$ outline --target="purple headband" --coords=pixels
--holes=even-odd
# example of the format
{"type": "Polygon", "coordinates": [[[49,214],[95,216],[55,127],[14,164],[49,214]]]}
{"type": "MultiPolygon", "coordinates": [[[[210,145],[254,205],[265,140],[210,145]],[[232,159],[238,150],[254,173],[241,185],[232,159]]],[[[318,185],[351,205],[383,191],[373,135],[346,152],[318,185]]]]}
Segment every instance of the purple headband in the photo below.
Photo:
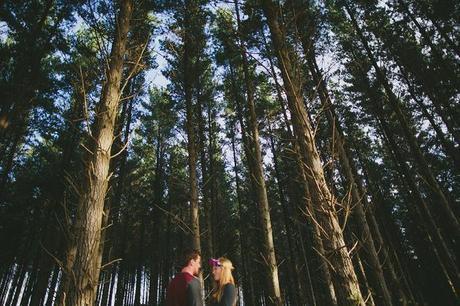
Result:
{"type": "Polygon", "coordinates": [[[210,266],[215,267],[222,267],[222,264],[220,263],[218,259],[210,258],[208,262],[210,266]]]}

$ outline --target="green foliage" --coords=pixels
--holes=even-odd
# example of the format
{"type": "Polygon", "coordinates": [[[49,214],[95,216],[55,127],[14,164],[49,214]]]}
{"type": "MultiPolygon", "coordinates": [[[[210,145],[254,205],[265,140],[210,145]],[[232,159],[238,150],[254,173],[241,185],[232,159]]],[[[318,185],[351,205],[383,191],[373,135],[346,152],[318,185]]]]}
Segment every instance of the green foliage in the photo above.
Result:
{"type": "MultiPolygon", "coordinates": [[[[245,137],[251,139],[247,119],[247,92],[243,69],[242,46],[247,53],[250,79],[254,88],[256,114],[263,152],[263,160],[283,296],[287,305],[300,305],[298,291],[308,303],[320,305],[329,285],[321,280],[319,252],[311,246],[314,222],[306,209],[295,143],[291,134],[291,114],[285,109],[285,92],[261,1],[239,1],[241,24],[237,23],[234,3],[201,0],[167,1],[134,1],[135,5],[121,82],[123,89],[112,151],[110,187],[106,199],[107,220],[103,254],[99,297],[102,304],[112,296],[117,304],[164,303],[167,282],[177,270],[175,259],[190,243],[190,179],[188,169],[185,86],[191,87],[192,123],[196,139],[201,234],[204,266],[208,257],[225,256],[234,261],[236,278],[246,305],[268,304],[260,223],[249,166],[251,150],[245,147],[245,137]],[[208,241],[213,241],[213,255],[205,248],[208,241]],[[160,72],[168,83],[156,84],[160,72]],[[296,284],[294,272],[301,276],[296,284]]],[[[460,98],[459,29],[460,4],[456,1],[398,1],[292,0],[278,2],[281,25],[303,88],[302,97],[311,120],[329,186],[338,200],[337,208],[341,223],[346,213],[340,205],[350,197],[343,164],[338,159],[334,125],[340,125],[355,171],[354,175],[369,205],[365,210],[376,217],[376,227],[382,234],[385,248],[391,255],[380,259],[394,298],[398,287],[388,270],[388,262],[394,264],[401,290],[407,295],[407,304],[450,305],[456,301],[448,277],[446,258],[438,255],[440,247],[428,224],[436,225],[448,251],[455,255],[458,243],[446,225],[436,194],[428,183],[394,108],[389,103],[389,91],[393,92],[427,164],[458,219],[460,142],[460,98]],[[317,72],[324,81],[331,104],[325,107],[312,71],[313,64],[319,65],[317,72]],[[332,108],[337,120],[332,123],[325,114],[332,108]],[[425,216],[420,200],[425,201],[432,216],[425,216]]],[[[0,257],[0,301],[5,304],[15,296],[11,288],[24,288],[19,305],[35,294],[50,297],[61,281],[62,268],[83,185],[85,147],[103,85],[116,23],[116,1],[33,1],[4,1],[0,6],[0,257]],[[46,290],[33,292],[41,284],[46,290]]],[[[344,228],[348,250],[354,246],[356,225],[351,221],[344,228]]],[[[363,260],[364,273],[369,273],[369,264],[363,260]]],[[[351,254],[362,254],[361,244],[351,254]]],[[[360,279],[360,287],[373,286],[360,279]]]]}

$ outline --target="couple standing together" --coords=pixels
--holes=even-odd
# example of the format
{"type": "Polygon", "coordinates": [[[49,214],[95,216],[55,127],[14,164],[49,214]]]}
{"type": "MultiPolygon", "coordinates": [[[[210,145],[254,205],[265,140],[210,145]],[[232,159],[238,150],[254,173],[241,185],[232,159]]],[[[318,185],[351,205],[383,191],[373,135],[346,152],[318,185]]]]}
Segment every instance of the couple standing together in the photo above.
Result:
{"type": "MultiPolygon", "coordinates": [[[[181,272],[177,273],[168,286],[166,298],[166,306],[204,306],[202,294],[202,290],[200,281],[198,277],[201,267],[201,255],[199,251],[195,250],[187,250],[184,254],[181,264],[181,272]]],[[[209,262],[212,268],[212,273],[214,280],[214,287],[212,293],[210,306],[236,306],[237,295],[233,276],[232,275],[233,266],[231,261],[226,258],[222,257],[218,259],[210,259],[209,262]]]]}

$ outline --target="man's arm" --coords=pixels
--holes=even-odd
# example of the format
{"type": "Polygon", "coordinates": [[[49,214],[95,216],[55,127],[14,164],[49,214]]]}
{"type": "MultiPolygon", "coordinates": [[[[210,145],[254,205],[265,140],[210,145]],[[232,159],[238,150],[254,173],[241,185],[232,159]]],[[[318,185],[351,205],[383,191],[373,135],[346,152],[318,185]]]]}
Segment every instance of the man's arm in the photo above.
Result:
{"type": "Polygon", "coordinates": [[[203,301],[200,282],[198,279],[194,279],[188,284],[187,289],[186,305],[189,306],[204,306],[203,301]]]}

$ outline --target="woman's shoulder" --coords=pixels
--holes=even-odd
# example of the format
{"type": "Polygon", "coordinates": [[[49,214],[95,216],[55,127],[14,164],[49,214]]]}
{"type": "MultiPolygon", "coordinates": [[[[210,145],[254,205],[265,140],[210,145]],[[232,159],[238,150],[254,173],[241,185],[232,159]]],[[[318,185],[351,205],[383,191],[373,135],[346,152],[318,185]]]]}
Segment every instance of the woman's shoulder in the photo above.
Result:
{"type": "Polygon", "coordinates": [[[234,296],[238,295],[236,293],[236,287],[235,285],[231,283],[228,283],[224,285],[223,290],[224,295],[234,296]]]}
{"type": "Polygon", "coordinates": [[[221,303],[223,305],[235,305],[237,298],[237,291],[235,285],[231,283],[227,283],[223,288],[223,293],[221,303]]]}

